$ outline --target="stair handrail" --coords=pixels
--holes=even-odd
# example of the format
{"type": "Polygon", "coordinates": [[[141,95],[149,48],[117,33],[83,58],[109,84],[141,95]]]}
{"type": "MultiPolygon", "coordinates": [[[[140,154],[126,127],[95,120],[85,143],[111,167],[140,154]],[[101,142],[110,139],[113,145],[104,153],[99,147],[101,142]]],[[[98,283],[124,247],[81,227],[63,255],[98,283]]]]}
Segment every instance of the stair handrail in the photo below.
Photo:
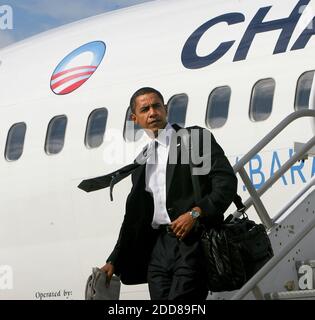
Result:
{"type": "Polygon", "coordinates": [[[288,209],[298,201],[312,186],[315,186],[315,175],[306,186],[292,199],[273,217],[273,221],[278,221],[282,215],[286,213],[288,209]]]}
{"type": "MultiPolygon", "coordinates": [[[[253,204],[260,219],[267,229],[269,229],[274,225],[274,221],[272,220],[260,198],[284,173],[291,168],[292,165],[299,160],[315,145],[315,135],[297,152],[276,171],[273,176],[266,181],[259,190],[256,190],[245,169],[245,165],[258,153],[271,141],[291,123],[296,120],[303,117],[311,117],[315,118],[315,110],[306,109],[297,111],[290,114],[285,118],[237,162],[233,167],[235,173],[239,173],[250,195],[250,196],[244,203],[247,210],[253,204]]],[[[240,216],[240,212],[234,212],[234,216],[240,216]]]]}

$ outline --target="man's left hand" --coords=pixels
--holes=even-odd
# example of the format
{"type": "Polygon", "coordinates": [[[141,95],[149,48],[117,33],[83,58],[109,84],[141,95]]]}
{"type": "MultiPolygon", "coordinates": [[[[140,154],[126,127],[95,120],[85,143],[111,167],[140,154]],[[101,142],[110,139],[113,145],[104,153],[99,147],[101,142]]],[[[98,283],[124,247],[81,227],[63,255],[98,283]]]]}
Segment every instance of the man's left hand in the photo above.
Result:
{"type": "Polygon", "coordinates": [[[178,217],[178,218],[171,223],[171,227],[173,232],[176,236],[178,238],[181,240],[183,240],[189,233],[193,227],[196,221],[190,214],[191,213],[187,212],[178,217]]]}

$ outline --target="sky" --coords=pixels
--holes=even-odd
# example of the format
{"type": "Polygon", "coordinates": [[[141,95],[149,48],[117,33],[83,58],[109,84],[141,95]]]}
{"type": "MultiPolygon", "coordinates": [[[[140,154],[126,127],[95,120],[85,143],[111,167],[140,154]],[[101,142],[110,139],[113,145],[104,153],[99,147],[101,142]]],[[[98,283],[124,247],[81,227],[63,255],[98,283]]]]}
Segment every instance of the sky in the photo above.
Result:
{"type": "Polygon", "coordinates": [[[153,0],[0,0],[0,48],[1,48],[39,33],[74,21],[98,14],[153,0]]]}

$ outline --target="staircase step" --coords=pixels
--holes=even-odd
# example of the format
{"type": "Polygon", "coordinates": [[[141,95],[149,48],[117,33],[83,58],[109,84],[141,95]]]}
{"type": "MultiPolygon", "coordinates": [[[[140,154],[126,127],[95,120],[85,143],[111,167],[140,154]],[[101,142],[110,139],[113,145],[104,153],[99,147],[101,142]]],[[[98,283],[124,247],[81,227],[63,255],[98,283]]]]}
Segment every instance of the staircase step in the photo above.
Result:
{"type": "Polygon", "coordinates": [[[300,300],[313,299],[315,298],[315,290],[297,290],[295,291],[286,291],[282,292],[266,293],[264,296],[266,300],[288,300],[292,299],[293,300],[297,300],[302,299],[300,300]]]}

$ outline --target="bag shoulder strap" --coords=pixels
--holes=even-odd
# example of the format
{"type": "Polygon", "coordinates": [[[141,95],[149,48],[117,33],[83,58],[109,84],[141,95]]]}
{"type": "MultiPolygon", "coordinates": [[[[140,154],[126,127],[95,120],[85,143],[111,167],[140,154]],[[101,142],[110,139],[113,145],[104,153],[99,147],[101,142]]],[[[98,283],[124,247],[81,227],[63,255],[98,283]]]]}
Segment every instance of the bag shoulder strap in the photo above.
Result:
{"type": "MultiPolygon", "coordinates": [[[[191,160],[191,143],[192,139],[190,139],[191,135],[191,129],[195,128],[202,129],[204,129],[200,127],[195,126],[191,127],[187,127],[186,129],[188,133],[188,137],[186,137],[183,139],[186,149],[188,149],[189,153],[189,163],[190,169],[193,188],[195,201],[197,202],[202,199],[201,194],[200,185],[199,183],[198,176],[193,174],[193,164],[191,160]]],[[[246,207],[242,201],[242,199],[239,194],[236,193],[232,203],[234,203],[236,207],[238,212],[245,213],[246,207]]]]}

